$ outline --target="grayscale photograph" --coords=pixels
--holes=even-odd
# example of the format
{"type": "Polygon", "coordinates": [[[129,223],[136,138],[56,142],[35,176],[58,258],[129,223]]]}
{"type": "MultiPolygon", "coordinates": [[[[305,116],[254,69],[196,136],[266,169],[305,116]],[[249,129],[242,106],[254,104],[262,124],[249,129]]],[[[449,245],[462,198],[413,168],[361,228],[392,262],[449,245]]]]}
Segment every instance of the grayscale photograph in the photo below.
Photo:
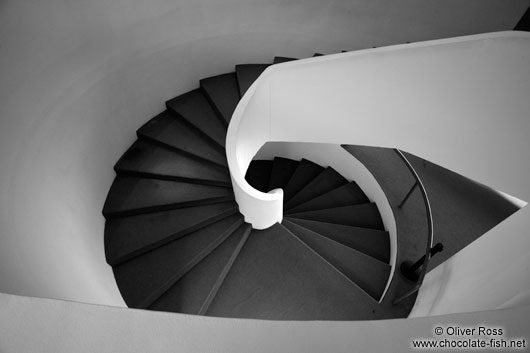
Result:
{"type": "Polygon", "coordinates": [[[155,352],[204,353],[333,353],[530,351],[530,0],[329,0],[17,0],[0,0],[0,353],[155,352]]]}

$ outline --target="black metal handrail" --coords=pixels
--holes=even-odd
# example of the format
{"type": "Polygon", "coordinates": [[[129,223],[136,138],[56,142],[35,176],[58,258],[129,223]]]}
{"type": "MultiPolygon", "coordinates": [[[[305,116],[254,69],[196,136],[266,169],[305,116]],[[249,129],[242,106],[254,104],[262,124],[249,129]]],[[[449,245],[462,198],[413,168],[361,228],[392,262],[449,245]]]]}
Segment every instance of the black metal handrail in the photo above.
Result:
{"type": "Polygon", "coordinates": [[[416,187],[419,187],[426,208],[428,224],[427,241],[425,253],[421,271],[416,284],[413,288],[402,295],[394,299],[393,304],[396,304],[400,302],[418,291],[423,283],[428,268],[428,264],[431,257],[431,249],[433,246],[433,223],[431,206],[429,200],[427,193],[423,184],[417,173],[400,149],[394,149],[397,154],[401,158],[416,180],[414,184],[398,207],[401,208],[416,187]]]}

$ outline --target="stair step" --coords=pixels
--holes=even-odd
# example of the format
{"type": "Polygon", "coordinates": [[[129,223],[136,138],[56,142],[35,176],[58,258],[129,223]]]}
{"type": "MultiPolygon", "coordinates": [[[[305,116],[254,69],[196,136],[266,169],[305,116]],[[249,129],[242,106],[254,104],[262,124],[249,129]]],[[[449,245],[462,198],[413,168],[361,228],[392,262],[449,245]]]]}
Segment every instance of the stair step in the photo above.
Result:
{"type": "Polygon", "coordinates": [[[288,158],[276,157],[273,162],[269,183],[268,189],[271,190],[278,188],[284,188],[288,183],[294,172],[298,166],[300,162],[288,158]]]}
{"type": "Polygon", "coordinates": [[[268,192],[268,186],[273,164],[273,161],[269,160],[253,160],[250,164],[245,177],[248,183],[256,189],[263,192],[268,192]]]}
{"type": "Polygon", "coordinates": [[[409,189],[416,181],[413,175],[403,161],[393,149],[388,148],[350,145],[341,145],[344,149],[362,163],[369,171],[383,190],[391,205],[395,205],[399,204],[409,189]]]}
{"type": "Polygon", "coordinates": [[[107,220],[105,227],[105,250],[107,262],[111,265],[115,265],[162,245],[191,233],[231,215],[238,213],[238,205],[232,201],[208,205],[185,208],[107,220]]]}
{"type": "Polygon", "coordinates": [[[287,62],[298,60],[295,58],[287,57],[275,56],[274,59],[273,64],[277,64],[287,62]]]}
{"type": "Polygon", "coordinates": [[[149,121],[140,128],[137,132],[139,138],[147,140],[151,142],[163,144],[205,160],[211,161],[223,166],[227,166],[226,158],[224,150],[220,148],[208,139],[206,139],[192,126],[184,120],[177,117],[175,114],[165,111],[149,121]]]}
{"type": "Polygon", "coordinates": [[[338,207],[369,202],[368,198],[355,182],[351,182],[323,194],[290,209],[285,214],[315,210],[338,207]]]}
{"type": "Polygon", "coordinates": [[[253,230],[207,312],[208,316],[287,320],[351,320],[372,318],[377,308],[377,302],[298,239],[279,223],[265,230],[253,230]]]}
{"type": "Polygon", "coordinates": [[[389,234],[385,231],[337,224],[285,217],[285,219],[349,247],[357,250],[386,263],[389,263],[390,257],[390,249],[389,234]]]}
{"type": "Polygon", "coordinates": [[[288,201],[305,186],[312,180],[318,176],[325,169],[317,164],[306,159],[302,159],[297,168],[290,179],[288,183],[284,189],[284,203],[288,201]]]}
{"type": "Polygon", "coordinates": [[[243,236],[229,259],[223,268],[222,272],[217,279],[214,285],[211,289],[208,295],[200,309],[198,315],[205,315],[216,296],[219,290],[231,269],[241,250],[245,244],[252,230],[251,224],[246,224],[243,228],[243,236]]]}
{"type": "Polygon", "coordinates": [[[379,300],[386,286],[390,272],[390,266],[387,264],[363,253],[350,248],[312,231],[301,226],[285,220],[283,225],[287,227],[290,231],[311,248],[375,299],[379,300]]]}
{"type": "Polygon", "coordinates": [[[236,73],[240,95],[242,97],[255,80],[257,79],[270,64],[244,64],[240,65],[236,65],[236,73]]]}
{"type": "Polygon", "coordinates": [[[176,113],[185,120],[202,132],[205,136],[209,138],[220,146],[224,148],[226,135],[226,129],[219,119],[217,115],[200,88],[196,89],[172,99],[166,102],[167,107],[176,113]]]}
{"type": "Polygon", "coordinates": [[[156,145],[145,141],[137,140],[122,156],[115,166],[115,171],[119,174],[133,175],[141,177],[183,181],[202,184],[231,187],[230,176],[228,170],[217,165],[196,159],[171,149],[156,145]]]}
{"type": "Polygon", "coordinates": [[[197,231],[114,267],[114,274],[118,285],[125,301],[129,307],[140,308],[146,308],[173,285],[192,268],[197,264],[232,234],[243,222],[242,215],[235,214],[201,229],[197,231]]]}
{"type": "Polygon", "coordinates": [[[214,109],[222,119],[223,124],[227,127],[234,111],[240,99],[236,73],[228,73],[226,74],[220,75],[200,80],[200,85],[209,101],[214,109]]]}
{"type": "Polygon", "coordinates": [[[103,210],[104,217],[111,218],[129,216],[143,213],[154,212],[171,209],[195,206],[203,204],[220,202],[233,200],[233,189],[225,187],[201,185],[177,181],[172,181],[142,178],[130,176],[117,176],[112,185],[109,192],[103,210]]]}
{"type": "Polygon", "coordinates": [[[311,220],[339,224],[366,228],[384,230],[384,227],[379,213],[375,203],[367,203],[363,204],[353,205],[327,209],[302,212],[288,215],[292,218],[311,220]]]}
{"type": "Polygon", "coordinates": [[[212,290],[216,285],[225,270],[226,266],[237,251],[249,230],[251,225],[245,224],[241,226],[220,245],[216,248],[206,257],[190,270],[175,284],[150,305],[149,309],[161,311],[177,312],[188,314],[197,314],[201,311],[212,290]]]}
{"type": "Polygon", "coordinates": [[[320,196],[339,187],[348,183],[346,179],[332,168],[328,167],[310,182],[301,190],[287,202],[283,205],[285,210],[289,210],[294,207],[310,200],[318,196],[320,196]]]}

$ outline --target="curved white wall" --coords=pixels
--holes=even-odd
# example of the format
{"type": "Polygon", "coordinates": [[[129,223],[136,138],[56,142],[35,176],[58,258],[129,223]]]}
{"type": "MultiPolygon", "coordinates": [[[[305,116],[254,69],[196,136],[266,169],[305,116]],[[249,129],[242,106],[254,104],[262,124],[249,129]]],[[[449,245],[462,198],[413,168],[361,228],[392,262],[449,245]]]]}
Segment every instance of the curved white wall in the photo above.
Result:
{"type": "MultiPolygon", "coordinates": [[[[424,318],[365,321],[281,321],[234,319],[226,320],[209,317],[198,317],[143,310],[128,310],[118,308],[0,294],[0,331],[3,335],[0,345],[1,353],[37,352],[48,353],[116,352],[139,353],[149,352],[218,353],[222,352],[237,353],[297,353],[320,353],[324,352],[345,353],[357,352],[370,353],[393,352],[413,352],[412,339],[447,340],[483,340],[490,344],[490,338],[510,340],[525,339],[528,350],[528,326],[530,322],[530,307],[472,313],[457,314],[424,318]],[[476,328],[480,325],[489,328],[502,328],[503,336],[487,336],[478,334],[476,329],[473,336],[454,336],[448,335],[436,336],[433,331],[435,327],[453,327],[457,325],[463,328],[476,328]]],[[[524,350],[507,350],[509,352],[519,352],[524,350]]],[[[418,349],[419,353],[431,350],[418,349]]]]}
{"type": "MultiPolygon", "coordinates": [[[[310,59],[269,67],[253,85],[234,113],[227,138],[227,154],[237,201],[244,216],[259,224],[275,222],[274,211],[255,213],[255,206],[266,205],[260,192],[241,200],[238,196],[253,190],[244,179],[247,163],[264,143],[269,141],[343,143],[398,148],[425,158],[496,189],[504,191],[524,200],[530,200],[530,161],[526,154],[530,150],[528,113],[530,109],[530,34],[525,32],[500,32],[381,48],[310,59]],[[263,128],[255,132],[254,126],[263,128]]],[[[438,314],[460,311],[493,309],[510,303],[528,300],[526,294],[530,289],[527,271],[530,267],[529,244],[530,212],[528,206],[514,214],[475,243],[450,260],[425,282],[431,290],[422,289],[419,300],[435,302],[415,308],[414,316],[427,312],[438,314]],[[483,294],[478,300],[468,301],[479,293],[483,294]],[[441,284],[442,288],[431,288],[441,284]]]]}
{"type": "Polygon", "coordinates": [[[463,4],[457,0],[443,2],[418,0],[384,4],[368,1],[335,0],[325,3],[315,0],[182,0],[124,1],[21,0],[0,2],[0,291],[25,295],[60,298],[88,302],[123,305],[111,272],[103,257],[103,220],[100,211],[113,177],[112,165],[134,138],[134,129],[163,108],[163,101],[196,85],[199,78],[231,70],[235,63],[269,60],[273,54],[308,56],[315,51],[328,52],[512,28],[528,3],[524,0],[511,1],[509,7],[503,0],[470,0],[463,4]]]}
{"type": "Polygon", "coordinates": [[[526,206],[488,232],[427,274],[410,315],[411,317],[432,316],[445,314],[527,306],[530,305],[530,238],[528,230],[530,226],[530,207],[526,206]]]}

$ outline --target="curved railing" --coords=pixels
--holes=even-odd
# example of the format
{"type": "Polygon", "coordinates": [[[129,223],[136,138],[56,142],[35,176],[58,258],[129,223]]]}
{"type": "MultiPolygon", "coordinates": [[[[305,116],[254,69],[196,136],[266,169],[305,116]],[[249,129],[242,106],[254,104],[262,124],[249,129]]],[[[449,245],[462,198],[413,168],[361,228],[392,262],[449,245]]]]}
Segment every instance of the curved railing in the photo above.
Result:
{"type": "MultiPolygon", "coordinates": [[[[236,200],[246,221],[259,230],[282,220],[283,206],[283,192],[279,190],[263,193],[251,187],[244,178],[251,160],[266,142],[307,142],[362,145],[395,148],[413,153],[493,188],[526,200],[530,200],[530,162],[522,151],[530,150],[530,121],[527,116],[530,106],[527,94],[530,89],[530,34],[522,32],[500,32],[371,49],[307,59],[270,66],[252,85],[235,110],[228,130],[226,144],[228,162],[236,200]]],[[[512,222],[503,222],[503,231],[512,234],[524,234],[530,226],[529,211],[522,210],[511,217],[512,222]]],[[[414,292],[420,287],[428,267],[425,263],[414,292]]],[[[432,228],[426,246],[432,247],[432,228]]],[[[431,255],[426,249],[426,262],[431,255]]]]}
{"type": "Polygon", "coordinates": [[[228,164],[231,173],[236,200],[245,219],[256,228],[266,228],[282,220],[282,194],[280,190],[264,193],[255,190],[243,178],[252,158],[266,142],[272,141],[353,144],[397,148],[414,153],[492,187],[523,198],[530,198],[526,174],[530,174],[530,164],[504,157],[530,148],[526,134],[530,128],[526,114],[530,109],[526,93],[526,77],[523,71],[528,67],[530,34],[521,32],[500,32],[486,34],[386,47],[306,59],[270,66],[249,89],[234,112],[228,131],[226,143],[228,164]],[[508,128],[515,134],[502,133],[508,128]]]}
{"type": "Polygon", "coordinates": [[[268,83],[265,81],[271,69],[269,67],[248,90],[239,103],[231,119],[226,138],[226,152],[235,198],[244,217],[246,222],[251,224],[256,229],[265,229],[282,220],[283,214],[283,189],[277,189],[264,193],[253,188],[245,179],[246,171],[253,157],[266,142],[271,141],[270,128],[270,107],[266,102],[270,99],[268,83]],[[265,101],[264,105],[261,100],[265,101]]]}
{"type": "Polygon", "coordinates": [[[431,250],[433,246],[434,233],[432,211],[427,192],[421,180],[416,171],[404,154],[398,149],[394,149],[395,151],[407,167],[415,179],[415,183],[409,191],[399,206],[401,207],[407,200],[410,195],[415,188],[419,188],[426,209],[427,225],[426,250],[424,256],[419,260],[419,264],[421,264],[421,271],[414,287],[403,294],[394,299],[392,303],[396,304],[412,295],[418,291],[423,283],[431,256],[431,250]]]}

